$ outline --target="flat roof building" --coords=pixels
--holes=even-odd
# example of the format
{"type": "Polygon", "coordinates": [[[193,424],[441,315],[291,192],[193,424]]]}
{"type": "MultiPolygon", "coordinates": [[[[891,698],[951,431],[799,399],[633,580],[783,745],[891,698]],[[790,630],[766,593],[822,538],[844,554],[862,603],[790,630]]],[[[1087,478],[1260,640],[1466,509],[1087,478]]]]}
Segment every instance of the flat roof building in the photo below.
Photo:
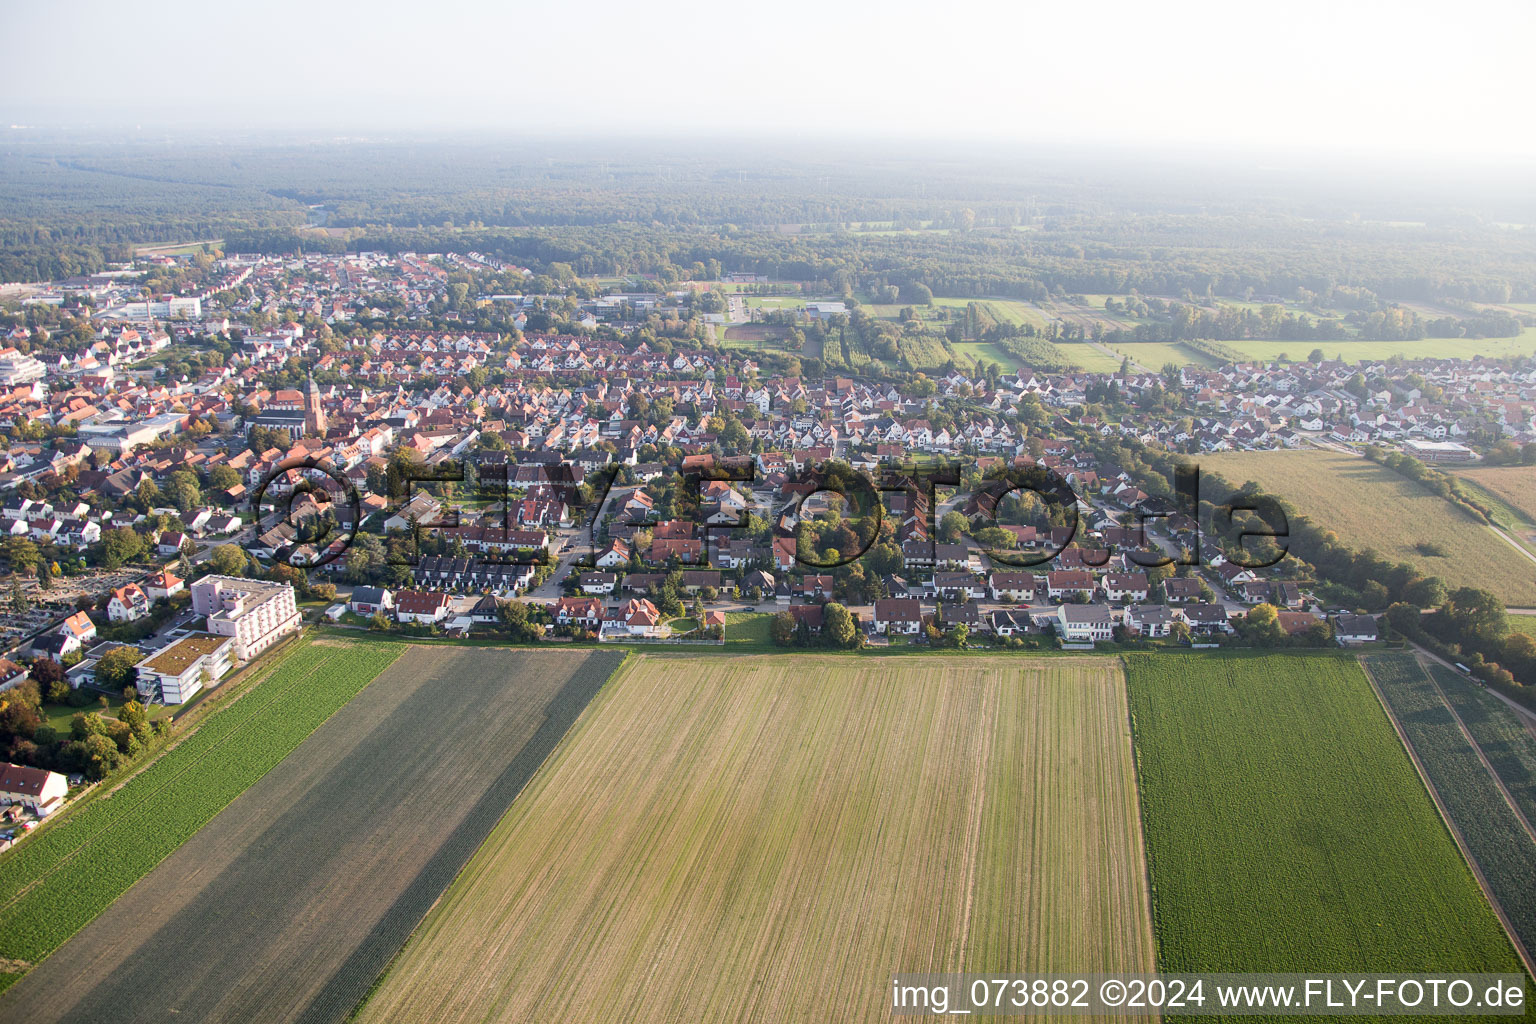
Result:
{"type": "Polygon", "coordinates": [[[235,639],[234,658],[242,662],[255,657],[278,640],[300,628],[301,622],[292,585],[235,577],[212,575],[199,580],[190,587],[194,614],[207,616],[207,632],[235,639]]]}
{"type": "Polygon", "coordinates": [[[138,690],[150,703],[181,704],[192,698],[205,686],[218,680],[231,667],[231,651],[235,645],[233,637],[208,634],[195,634],[179,640],[138,664],[138,690]]]}

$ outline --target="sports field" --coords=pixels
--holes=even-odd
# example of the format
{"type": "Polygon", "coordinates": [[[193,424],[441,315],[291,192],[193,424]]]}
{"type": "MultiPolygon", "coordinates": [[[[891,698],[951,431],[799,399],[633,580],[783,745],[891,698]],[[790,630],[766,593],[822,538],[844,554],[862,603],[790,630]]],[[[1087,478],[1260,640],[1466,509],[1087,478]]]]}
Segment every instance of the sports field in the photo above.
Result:
{"type": "Polygon", "coordinates": [[[360,1022],[886,1020],[892,971],[1149,970],[1153,956],[1122,673],[1113,659],[728,657],[641,655],[622,669],[428,917],[359,1015],[360,1022]]]}
{"type": "Polygon", "coordinates": [[[324,676],[357,678],[359,693],[257,782],[0,999],[0,1020],[44,1024],[55,1021],[343,1021],[621,659],[612,651],[535,651],[318,639],[300,652],[323,655],[324,676]]]}
{"type": "Polygon", "coordinates": [[[1516,608],[1536,606],[1536,565],[1516,553],[1492,531],[1449,502],[1387,468],[1361,458],[1330,451],[1304,450],[1218,453],[1199,456],[1200,469],[1221,474],[1235,487],[1252,480],[1355,549],[1372,549],[1387,559],[1415,564],[1425,572],[1440,577],[1450,587],[1473,586],[1489,590],[1516,608]],[[1426,554],[1418,545],[1431,544],[1443,554],[1426,554]]]}
{"type": "Polygon", "coordinates": [[[1353,659],[1323,656],[1232,657],[1192,655],[1129,655],[1127,666],[1161,966],[1166,971],[1376,971],[1409,970],[1523,971],[1520,961],[1431,801],[1359,666],[1353,659]]]}

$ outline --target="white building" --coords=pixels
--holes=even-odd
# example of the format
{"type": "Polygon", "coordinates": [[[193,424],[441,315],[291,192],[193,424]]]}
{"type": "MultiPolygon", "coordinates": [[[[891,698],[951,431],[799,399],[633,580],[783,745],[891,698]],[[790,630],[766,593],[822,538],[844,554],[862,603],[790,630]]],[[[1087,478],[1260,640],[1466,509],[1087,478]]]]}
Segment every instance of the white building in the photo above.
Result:
{"type": "Polygon", "coordinates": [[[232,637],[207,634],[195,634],[181,639],[138,664],[137,689],[146,700],[166,704],[181,704],[192,698],[203,688],[219,679],[231,666],[231,652],[236,642],[232,637]]]}
{"type": "Polygon", "coordinates": [[[1104,605],[1084,605],[1064,604],[1057,609],[1057,628],[1062,638],[1068,642],[1093,642],[1112,639],[1113,623],[1110,609],[1104,605]]]}
{"type": "Polygon", "coordinates": [[[68,788],[67,779],[61,774],[33,767],[0,762],[0,800],[7,804],[22,804],[40,817],[45,817],[62,807],[67,797],[68,788]]]}
{"type": "Polygon", "coordinates": [[[199,580],[191,586],[193,612],[207,617],[207,628],[210,633],[234,638],[234,657],[240,661],[246,661],[258,655],[278,640],[300,628],[301,622],[292,586],[243,578],[213,575],[199,580]]]}

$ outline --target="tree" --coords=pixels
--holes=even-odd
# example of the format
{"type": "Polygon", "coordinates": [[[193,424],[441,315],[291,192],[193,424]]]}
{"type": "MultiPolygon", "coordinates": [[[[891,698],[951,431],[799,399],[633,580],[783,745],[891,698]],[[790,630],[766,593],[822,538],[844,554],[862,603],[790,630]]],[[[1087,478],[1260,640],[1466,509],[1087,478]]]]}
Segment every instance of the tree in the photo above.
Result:
{"type": "Polygon", "coordinates": [[[954,544],[959,542],[969,524],[964,515],[954,510],[945,513],[939,525],[940,538],[943,543],[954,544]]]}
{"type": "Polygon", "coordinates": [[[795,640],[796,622],[793,616],[786,611],[775,614],[770,622],[770,638],[775,645],[781,647],[788,647],[793,645],[795,640]]]}
{"type": "Polygon", "coordinates": [[[201,490],[196,475],[187,470],[178,470],[171,473],[167,479],[164,494],[177,509],[184,514],[190,513],[202,503],[201,490]]]}
{"type": "Polygon", "coordinates": [[[219,490],[227,490],[242,483],[239,473],[230,466],[222,464],[213,468],[209,473],[209,485],[219,490]]]}
{"type": "Polygon", "coordinates": [[[209,562],[212,569],[219,575],[234,576],[242,575],[247,570],[248,560],[247,553],[235,544],[224,544],[215,547],[210,553],[209,562]]]}
{"type": "Polygon", "coordinates": [[[29,611],[31,607],[30,600],[23,587],[20,578],[13,578],[11,600],[13,611],[19,614],[23,614],[29,611]]]}
{"type": "Polygon", "coordinates": [[[123,647],[106,652],[98,662],[95,669],[96,684],[99,688],[117,691],[136,684],[137,672],[135,666],[139,656],[133,648],[123,647]]]}
{"type": "Polygon", "coordinates": [[[35,543],[25,537],[7,537],[3,547],[3,552],[13,572],[24,574],[33,574],[40,560],[40,553],[35,543]]]}
{"type": "Polygon", "coordinates": [[[830,644],[835,647],[849,649],[857,646],[860,638],[856,624],[850,611],[842,604],[833,602],[825,605],[823,611],[823,621],[825,634],[830,644]]]}
{"type": "Polygon", "coordinates": [[[118,714],[119,719],[136,735],[141,735],[148,731],[148,719],[146,711],[142,704],[136,700],[129,700],[121,707],[118,714]]]}
{"type": "Polygon", "coordinates": [[[1433,608],[1442,605],[1446,598],[1446,592],[1443,584],[1437,577],[1420,577],[1409,583],[1403,592],[1403,599],[1417,608],[1433,608]]]}
{"type": "Polygon", "coordinates": [[[1440,612],[1454,632],[1457,641],[1481,647],[1494,645],[1509,630],[1503,604],[1494,594],[1476,588],[1462,587],[1452,593],[1440,612]]]}
{"type": "Polygon", "coordinates": [[[120,527],[105,531],[101,537],[102,564],[109,569],[116,569],[127,563],[141,559],[147,551],[147,546],[142,536],[130,527],[120,527]]]}

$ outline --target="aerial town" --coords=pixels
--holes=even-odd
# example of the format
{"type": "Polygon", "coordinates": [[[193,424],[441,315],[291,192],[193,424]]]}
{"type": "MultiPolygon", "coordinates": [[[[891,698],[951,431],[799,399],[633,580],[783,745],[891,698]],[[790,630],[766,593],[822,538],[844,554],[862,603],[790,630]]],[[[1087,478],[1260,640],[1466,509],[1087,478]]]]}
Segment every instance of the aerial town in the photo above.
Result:
{"type": "Polygon", "coordinates": [[[140,257],[132,266],[30,288],[13,307],[0,364],[5,569],[6,684],[56,676],[55,695],[74,708],[126,694],[162,715],[184,707],[308,619],[334,629],[452,637],[491,632],[521,641],[867,647],[1092,648],[1097,643],[1366,645],[1382,638],[1386,601],[1325,585],[1315,567],[1293,558],[1256,563],[1201,525],[1197,504],[1146,514],[1165,487],[1116,459],[1117,445],[1185,457],[1277,450],[1400,452],[1420,465],[1469,463],[1536,450],[1536,371],[1494,361],[1351,362],[1322,358],[1138,368],[1126,357],[1117,371],[945,366],[861,374],[820,361],[808,376],[806,348],[727,342],[736,326],[758,341],[810,328],[824,338],[867,315],[841,300],[803,299],[748,306],[756,275],[623,292],[457,295],[456,309],[494,310],[500,330],[481,330],[445,306],[456,270],[534,281],[532,273],[483,255],[197,256],[140,257]],[[1053,505],[986,492],[1001,472],[1035,468],[1068,485],[1071,500],[1053,505]],[[830,465],[882,480],[874,507],[853,510],[813,476],[830,465]],[[169,274],[198,283],[159,293],[144,282],[169,274]]]}
{"type": "Polygon", "coordinates": [[[139,5],[10,4],[0,152],[0,1024],[688,1024],[872,1024],[905,1018],[1531,1017],[1536,991],[1536,141],[1528,129],[1530,0],[1427,5],[1010,4],[664,12],[601,0],[576,12],[525,4],[231,6],[150,0],[139,5]]]}

